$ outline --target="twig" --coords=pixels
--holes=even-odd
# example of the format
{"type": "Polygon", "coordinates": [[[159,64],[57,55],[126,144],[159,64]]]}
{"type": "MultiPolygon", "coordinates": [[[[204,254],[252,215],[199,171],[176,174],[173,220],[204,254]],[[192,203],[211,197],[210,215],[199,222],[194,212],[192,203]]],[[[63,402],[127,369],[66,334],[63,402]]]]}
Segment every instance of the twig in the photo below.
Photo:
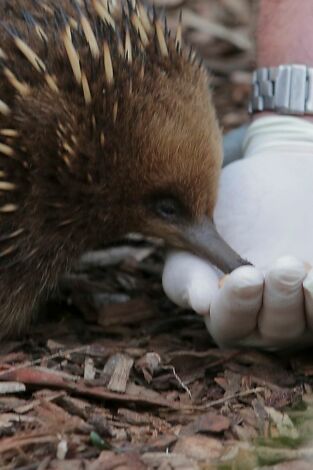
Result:
{"type": "Polygon", "coordinates": [[[85,346],[82,346],[71,349],[60,351],[51,355],[46,355],[39,358],[35,360],[29,361],[27,361],[18,365],[5,370],[5,371],[0,372],[0,379],[1,381],[1,376],[14,372],[17,370],[26,368],[40,364],[43,360],[50,360],[58,358],[63,358],[67,355],[68,355],[79,352],[86,352],[87,355],[87,349],[91,346],[89,345],[85,346]]]}
{"type": "Polygon", "coordinates": [[[184,382],[180,378],[176,372],[175,367],[171,365],[167,365],[169,366],[162,366],[161,368],[164,370],[170,370],[173,374],[175,378],[179,384],[186,392],[191,400],[192,400],[192,395],[190,390],[184,382]]]}

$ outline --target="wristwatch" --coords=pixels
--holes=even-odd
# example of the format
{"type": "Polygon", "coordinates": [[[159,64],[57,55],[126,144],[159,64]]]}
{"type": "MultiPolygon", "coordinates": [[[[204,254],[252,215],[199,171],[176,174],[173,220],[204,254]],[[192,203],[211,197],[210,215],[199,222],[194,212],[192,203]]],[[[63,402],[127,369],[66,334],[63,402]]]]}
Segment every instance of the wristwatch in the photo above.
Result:
{"type": "Polygon", "coordinates": [[[313,68],[303,65],[292,64],[290,65],[280,65],[279,67],[263,68],[259,68],[253,73],[252,86],[252,94],[248,112],[253,113],[267,111],[273,111],[281,114],[302,115],[313,114],[313,68]]]}

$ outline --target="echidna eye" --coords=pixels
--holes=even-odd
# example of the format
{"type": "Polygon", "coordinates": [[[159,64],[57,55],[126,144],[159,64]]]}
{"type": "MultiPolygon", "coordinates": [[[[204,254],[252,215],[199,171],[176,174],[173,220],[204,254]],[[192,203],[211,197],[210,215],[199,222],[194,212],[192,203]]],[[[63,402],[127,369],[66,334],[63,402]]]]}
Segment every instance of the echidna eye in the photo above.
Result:
{"type": "Polygon", "coordinates": [[[173,221],[179,219],[182,215],[182,210],[180,204],[175,199],[171,198],[162,198],[164,199],[159,199],[155,201],[154,200],[153,208],[156,215],[161,218],[168,221],[173,221]]]}

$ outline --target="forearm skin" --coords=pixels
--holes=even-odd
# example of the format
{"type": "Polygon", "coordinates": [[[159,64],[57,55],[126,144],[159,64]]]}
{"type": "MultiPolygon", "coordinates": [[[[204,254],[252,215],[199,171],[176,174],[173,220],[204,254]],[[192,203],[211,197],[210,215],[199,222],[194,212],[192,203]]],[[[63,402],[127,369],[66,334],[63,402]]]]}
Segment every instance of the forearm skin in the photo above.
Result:
{"type": "Polygon", "coordinates": [[[313,4],[312,0],[302,0],[298,2],[294,0],[260,0],[257,31],[257,67],[274,67],[283,64],[295,63],[313,66],[313,4]]]}

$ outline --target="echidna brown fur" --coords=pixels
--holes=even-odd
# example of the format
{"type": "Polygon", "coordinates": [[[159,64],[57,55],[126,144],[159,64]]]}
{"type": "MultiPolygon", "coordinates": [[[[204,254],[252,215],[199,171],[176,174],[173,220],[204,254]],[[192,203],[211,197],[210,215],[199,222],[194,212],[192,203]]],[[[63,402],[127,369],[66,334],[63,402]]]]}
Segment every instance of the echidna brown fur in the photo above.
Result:
{"type": "Polygon", "coordinates": [[[138,232],[163,238],[171,245],[178,246],[174,226],[158,218],[152,211],[150,201],[159,195],[173,195],[180,203],[188,220],[196,220],[204,214],[212,215],[215,202],[220,163],[220,136],[208,85],[207,73],[193,53],[183,47],[179,20],[176,35],[170,34],[164,21],[156,12],[150,13],[144,5],[133,0],[111,9],[106,0],[1,0],[0,6],[0,337],[24,331],[38,305],[53,291],[61,275],[69,270],[80,254],[105,242],[110,242],[130,232],[138,232]]]}

